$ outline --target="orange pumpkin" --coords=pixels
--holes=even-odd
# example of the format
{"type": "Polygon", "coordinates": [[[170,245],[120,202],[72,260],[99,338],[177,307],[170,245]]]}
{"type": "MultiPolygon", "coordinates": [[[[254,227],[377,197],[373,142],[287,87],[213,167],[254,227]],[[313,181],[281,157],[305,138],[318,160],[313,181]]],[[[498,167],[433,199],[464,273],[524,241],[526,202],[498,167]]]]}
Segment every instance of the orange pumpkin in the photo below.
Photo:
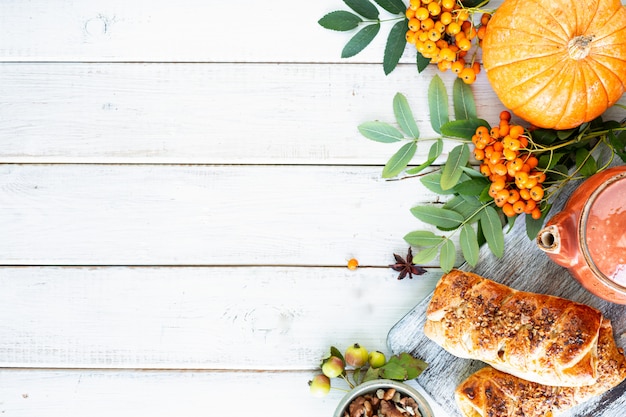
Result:
{"type": "Polygon", "coordinates": [[[489,82],[504,105],[520,117],[538,127],[560,129],[569,129],[600,116],[605,110],[619,100],[626,88],[626,10],[619,0],[505,0],[489,21],[483,41],[483,63],[489,82]]]}

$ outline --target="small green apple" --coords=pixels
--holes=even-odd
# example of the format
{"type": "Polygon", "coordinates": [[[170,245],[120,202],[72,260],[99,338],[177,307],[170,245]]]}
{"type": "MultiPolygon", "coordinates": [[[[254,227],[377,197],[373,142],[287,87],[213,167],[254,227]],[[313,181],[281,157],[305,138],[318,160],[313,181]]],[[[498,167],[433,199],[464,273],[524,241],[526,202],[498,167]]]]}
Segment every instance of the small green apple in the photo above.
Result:
{"type": "Polygon", "coordinates": [[[313,396],[318,397],[323,397],[327,395],[330,390],[330,380],[327,376],[322,374],[318,374],[308,383],[309,385],[310,392],[313,396]]]}
{"type": "Polygon", "coordinates": [[[382,366],[386,363],[386,358],[384,354],[382,352],[378,351],[373,351],[369,353],[369,358],[368,358],[370,366],[373,368],[378,368],[382,366]]]}
{"type": "Polygon", "coordinates": [[[323,374],[330,378],[334,378],[340,376],[344,370],[345,364],[339,357],[335,356],[331,356],[324,360],[322,364],[321,369],[323,374]]]}
{"type": "Polygon", "coordinates": [[[360,368],[368,362],[368,351],[357,343],[347,348],[344,356],[347,364],[356,368],[360,368]]]}

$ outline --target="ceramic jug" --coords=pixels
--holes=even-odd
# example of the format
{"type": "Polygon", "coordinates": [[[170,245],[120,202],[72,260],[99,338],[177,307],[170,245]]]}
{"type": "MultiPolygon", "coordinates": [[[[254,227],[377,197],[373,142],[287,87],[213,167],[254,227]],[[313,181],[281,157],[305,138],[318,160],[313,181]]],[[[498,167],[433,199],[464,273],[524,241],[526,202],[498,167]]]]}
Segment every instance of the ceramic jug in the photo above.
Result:
{"type": "Polygon", "coordinates": [[[599,172],[585,180],[571,195],[562,211],[552,217],[537,235],[537,245],[556,263],[567,268],[572,276],[580,282],[582,286],[595,295],[614,303],[626,304],[626,166],[622,165],[599,172]]]}

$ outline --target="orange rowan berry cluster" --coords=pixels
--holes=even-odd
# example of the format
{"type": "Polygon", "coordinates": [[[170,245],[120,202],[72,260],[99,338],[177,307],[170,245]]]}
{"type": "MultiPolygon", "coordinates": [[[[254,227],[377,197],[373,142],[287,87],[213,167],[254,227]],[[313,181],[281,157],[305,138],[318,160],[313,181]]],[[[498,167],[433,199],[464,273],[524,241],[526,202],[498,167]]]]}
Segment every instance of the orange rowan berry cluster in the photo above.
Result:
{"type": "Polygon", "coordinates": [[[425,58],[430,59],[430,63],[436,64],[441,72],[451,70],[467,84],[472,84],[480,70],[480,63],[471,61],[466,63],[465,58],[474,40],[480,45],[491,15],[486,13],[482,14],[480,24],[476,25],[472,22],[469,10],[463,7],[460,0],[410,0],[409,6],[406,11],[406,16],[408,20],[407,42],[414,45],[419,53],[425,58]]]}
{"type": "Polygon", "coordinates": [[[482,161],[480,168],[481,173],[489,178],[491,182],[489,193],[497,206],[502,208],[503,213],[509,218],[519,214],[530,214],[534,220],[542,217],[539,205],[544,195],[543,184],[546,178],[546,173],[536,169],[539,162],[528,148],[528,139],[522,126],[509,123],[512,115],[507,111],[503,111],[500,115],[500,123],[489,130],[484,125],[477,128],[472,140],[475,146],[474,153],[475,160],[482,161]]]}

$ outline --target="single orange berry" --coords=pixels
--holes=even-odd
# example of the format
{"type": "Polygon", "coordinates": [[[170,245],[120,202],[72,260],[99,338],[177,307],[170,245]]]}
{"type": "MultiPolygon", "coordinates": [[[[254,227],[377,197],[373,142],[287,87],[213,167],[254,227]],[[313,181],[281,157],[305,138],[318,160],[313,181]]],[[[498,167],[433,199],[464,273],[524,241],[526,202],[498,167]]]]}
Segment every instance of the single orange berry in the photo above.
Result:
{"type": "Polygon", "coordinates": [[[518,171],[515,176],[515,181],[517,185],[518,183],[525,187],[525,185],[528,180],[528,173],[527,173],[523,171],[518,171]]]}
{"type": "Polygon", "coordinates": [[[531,169],[534,169],[538,164],[538,159],[535,157],[534,156],[530,156],[525,162],[531,169]]]}
{"type": "Polygon", "coordinates": [[[425,31],[428,31],[433,28],[435,24],[433,19],[429,17],[430,18],[425,19],[421,21],[420,28],[425,31]]]}
{"type": "Polygon", "coordinates": [[[507,175],[507,169],[505,165],[505,164],[500,162],[494,165],[492,170],[494,174],[505,176],[503,175],[507,175]]]}
{"type": "Polygon", "coordinates": [[[470,40],[466,38],[462,38],[457,41],[456,44],[462,52],[463,51],[468,51],[470,48],[471,50],[471,42],[470,40]]]}
{"type": "Polygon", "coordinates": [[[519,201],[520,199],[520,195],[518,190],[514,189],[510,189],[509,192],[509,197],[507,198],[507,202],[511,204],[513,204],[519,201]]]}
{"type": "Polygon", "coordinates": [[[542,214],[539,208],[537,206],[531,213],[531,217],[536,220],[540,219],[542,215],[542,214]]]}
{"type": "Polygon", "coordinates": [[[510,127],[508,121],[502,120],[501,120],[499,124],[499,130],[500,136],[505,137],[508,135],[510,127]]]}
{"type": "Polygon", "coordinates": [[[491,137],[496,139],[500,138],[499,127],[500,126],[493,126],[490,131],[490,135],[491,137]]]}
{"type": "Polygon", "coordinates": [[[504,214],[508,217],[512,217],[516,215],[516,213],[514,209],[514,206],[507,202],[502,205],[502,210],[504,214]]]}
{"type": "Polygon", "coordinates": [[[459,23],[455,22],[452,22],[447,25],[446,32],[450,35],[454,36],[460,33],[461,33],[461,26],[459,23]]]}
{"type": "MultiPolygon", "coordinates": [[[[446,11],[445,11],[439,16],[439,20],[443,25],[446,26],[450,24],[452,21],[452,15],[450,12],[446,11]]],[[[445,9],[445,6],[442,1],[442,5],[445,9]]],[[[444,30],[445,30],[445,28],[444,26],[444,30]]]]}
{"type": "Polygon", "coordinates": [[[511,120],[511,113],[508,111],[505,110],[501,112],[499,116],[500,120],[504,120],[509,121],[511,120]]]}
{"type": "Polygon", "coordinates": [[[429,3],[427,7],[428,10],[431,16],[438,16],[441,12],[441,6],[438,2],[432,1],[434,2],[429,3]]]}
{"type": "Polygon", "coordinates": [[[461,9],[457,14],[457,18],[458,20],[463,22],[468,20],[469,18],[469,12],[465,9],[461,9]]]}
{"type": "Polygon", "coordinates": [[[522,135],[524,134],[524,129],[522,126],[518,125],[512,125],[510,129],[509,134],[510,135],[512,139],[517,139],[522,135]]]}
{"type": "Polygon", "coordinates": [[[472,68],[466,67],[457,75],[463,80],[464,83],[468,84],[472,84],[476,79],[476,75],[472,68]]]}
{"type": "Polygon", "coordinates": [[[487,25],[491,18],[491,14],[487,13],[482,13],[480,21],[481,25],[487,25]]]}
{"type": "Polygon", "coordinates": [[[496,141],[493,145],[493,147],[494,151],[501,152],[503,151],[504,147],[502,141],[496,141]]]}
{"type": "Polygon", "coordinates": [[[524,213],[529,214],[535,209],[536,205],[536,204],[535,200],[531,199],[527,199],[526,201],[525,199],[525,204],[524,213]]]}
{"type": "Polygon", "coordinates": [[[472,68],[476,75],[478,75],[480,73],[481,69],[481,67],[479,63],[478,62],[474,62],[472,65],[472,68]]]}
{"type": "Polygon", "coordinates": [[[350,270],[355,270],[358,268],[359,264],[357,259],[353,258],[351,258],[347,263],[347,268],[350,270]]]}
{"type": "Polygon", "coordinates": [[[415,44],[417,38],[416,34],[417,33],[410,30],[408,30],[405,35],[405,40],[406,38],[407,43],[411,44],[415,44]]]}
{"type": "Polygon", "coordinates": [[[530,191],[530,195],[532,199],[533,200],[537,202],[541,200],[542,199],[544,195],[544,191],[542,187],[538,185],[537,185],[531,188],[530,191]]]}
{"type": "Polygon", "coordinates": [[[517,157],[517,152],[514,151],[509,148],[505,148],[503,151],[503,155],[506,160],[509,161],[514,161],[517,157]]]}
{"type": "Polygon", "coordinates": [[[420,21],[416,18],[411,18],[408,23],[408,27],[410,31],[417,32],[420,28],[420,21]]]}
{"type": "MultiPolygon", "coordinates": [[[[489,135],[489,131],[486,126],[479,126],[476,130],[476,135],[480,136],[478,137],[485,135],[483,136],[487,136],[489,135]]],[[[458,60],[457,62],[459,62],[458,60]]]]}
{"type": "Polygon", "coordinates": [[[519,200],[514,203],[513,204],[513,209],[516,214],[520,214],[524,213],[526,205],[525,201],[519,200]]]}
{"type": "Polygon", "coordinates": [[[476,33],[476,35],[481,41],[485,36],[486,30],[486,26],[483,25],[479,27],[476,33]]]}
{"type": "Polygon", "coordinates": [[[415,17],[415,10],[408,7],[405,13],[405,15],[407,19],[411,19],[415,17]]]}
{"type": "Polygon", "coordinates": [[[440,33],[444,33],[446,29],[446,25],[440,21],[436,21],[438,22],[435,22],[434,28],[440,32],[440,33]]]}
{"type": "Polygon", "coordinates": [[[498,207],[502,207],[505,204],[509,194],[507,189],[502,189],[496,193],[496,197],[494,199],[495,202],[498,207]]]}
{"type": "MultiPolygon", "coordinates": [[[[492,183],[490,187],[491,187],[496,191],[500,191],[504,190],[505,186],[505,181],[502,179],[500,178],[498,179],[492,183]]],[[[508,196],[508,191],[507,193],[507,198],[508,196]]]]}
{"type": "Polygon", "coordinates": [[[442,72],[444,72],[451,68],[451,62],[447,60],[444,59],[437,63],[438,69],[442,72]]]}
{"type": "Polygon", "coordinates": [[[485,156],[484,151],[485,150],[476,148],[475,150],[474,148],[474,156],[477,161],[481,161],[484,160],[485,156]]]}
{"type": "Polygon", "coordinates": [[[491,173],[491,171],[488,165],[486,164],[481,164],[480,169],[480,171],[484,176],[489,177],[491,173]]]}
{"type": "Polygon", "coordinates": [[[524,188],[519,189],[520,197],[524,200],[528,201],[531,200],[530,191],[524,188]]]}
{"type": "Polygon", "coordinates": [[[451,10],[455,8],[456,4],[457,6],[456,0],[441,0],[441,5],[443,8],[451,10]]]}
{"type": "Polygon", "coordinates": [[[419,20],[425,20],[429,18],[430,14],[427,8],[425,7],[420,7],[415,10],[415,18],[419,20]]]}

